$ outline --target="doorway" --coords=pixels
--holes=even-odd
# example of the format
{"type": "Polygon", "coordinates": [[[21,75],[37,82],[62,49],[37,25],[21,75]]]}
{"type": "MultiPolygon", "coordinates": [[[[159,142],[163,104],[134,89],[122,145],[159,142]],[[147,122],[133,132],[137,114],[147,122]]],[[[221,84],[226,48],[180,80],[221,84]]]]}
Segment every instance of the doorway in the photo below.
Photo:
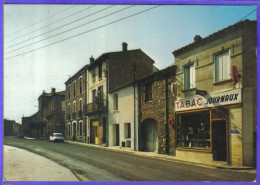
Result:
{"type": "Polygon", "coordinates": [[[142,151],[153,152],[155,152],[157,149],[158,140],[157,137],[157,122],[153,119],[147,119],[142,123],[141,132],[140,142],[141,146],[140,146],[142,151]]]}
{"type": "Polygon", "coordinates": [[[225,120],[221,120],[217,121],[212,121],[212,144],[213,160],[218,161],[227,161],[227,125],[225,120]]]}
{"type": "Polygon", "coordinates": [[[120,124],[114,124],[113,127],[113,145],[115,146],[119,146],[120,140],[119,125],[120,124]]]}
{"type": "Polygon", "coordinates": [[[98,128],[99,122],[96,120],[91,120],[90,123],[90,143],[93,144],[99,144],[98,139],[98,128]]]}
{"type": "Polygon", "coordinates": [[[73,141],[76,141],[76,123],[73,123],[73,141]]]}

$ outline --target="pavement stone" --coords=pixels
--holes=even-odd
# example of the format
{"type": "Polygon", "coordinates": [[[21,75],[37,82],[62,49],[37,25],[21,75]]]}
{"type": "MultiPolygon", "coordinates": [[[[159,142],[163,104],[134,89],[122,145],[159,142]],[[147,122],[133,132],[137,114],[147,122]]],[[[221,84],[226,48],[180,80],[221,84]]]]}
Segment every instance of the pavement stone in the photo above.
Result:
{"type": "Polygon", "coordinates": [[[79,181],[77,177],[68,169],[44,157],[22,149],[10,146],[4,145],[4,158],[3,162],[4,162],[3,168],[4,168],[3,172],[4,181],[79,181]]]}

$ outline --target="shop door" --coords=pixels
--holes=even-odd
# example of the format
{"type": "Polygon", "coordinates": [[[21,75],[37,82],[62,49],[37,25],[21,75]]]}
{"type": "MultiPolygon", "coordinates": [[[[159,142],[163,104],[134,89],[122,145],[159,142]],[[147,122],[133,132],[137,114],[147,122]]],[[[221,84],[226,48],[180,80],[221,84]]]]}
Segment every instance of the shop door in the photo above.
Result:
{"type": "Polygon", "coordinates": [[[225,120],[220,120],[222,121],[213,121],[212,124],[212,144],[213,160],[218,161],[227,161],[227,143],[226,122],[225,120]]]}

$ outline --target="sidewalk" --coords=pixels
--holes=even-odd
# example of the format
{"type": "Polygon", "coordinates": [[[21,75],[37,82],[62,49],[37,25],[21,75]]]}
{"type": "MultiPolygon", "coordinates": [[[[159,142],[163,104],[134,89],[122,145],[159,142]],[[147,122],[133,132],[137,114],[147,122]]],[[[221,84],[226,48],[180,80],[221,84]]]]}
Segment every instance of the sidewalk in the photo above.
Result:
{"type": "Polygon", "coordinates": [[[230,165],[225,162],[220,161],[204,162],[196,161],[188,159],[183,159],[175,156],[171,156],[164,154],[159,154],[155,152],[147,152],[135,151],[127,149],[122,149],[118,147],[107,147],[100,145],[89,144],[85,143],[69,141],[65,141],[68,143],[74,144],[83,145],[90,147],[96,148],[100,148],[113,151],[126,153],[134,155],[152,158],[168,161],[172,161],[181,163],[192,164],[197,166],[201,166],[209,168],[229,169],[234,170],[246,171],[247,172],[256,174],[256,170],[253,167],[239,166],[230,165]]]}
{"type": "Polygon", "coordinates": [[[3,165],[4,171],[3,175],[4,181],[79,181],[73,174],[70,170],[42,156],[29,152],[25,150],[10,146],[4,145],[4,154],[3,165]]]}

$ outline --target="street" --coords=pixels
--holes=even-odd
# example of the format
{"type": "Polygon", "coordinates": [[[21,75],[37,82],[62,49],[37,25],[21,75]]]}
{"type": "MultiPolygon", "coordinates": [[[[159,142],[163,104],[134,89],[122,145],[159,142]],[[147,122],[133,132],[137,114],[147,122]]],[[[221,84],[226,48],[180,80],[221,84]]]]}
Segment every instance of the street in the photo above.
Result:
{"type": "Polygon", "coordinates": [[[91,181],[254,181],[256,177],[253,173],[244,172],[226,169],[218,169],[202,167],[190,164],[178,163],[174,161],[167,161],[139,156],[131,155],[127,153],[118,152],[84,146],[68,143],[56,143],[45,140],[28,140],[16,137],[4,137],[4,144],[19,147],[44,156],[56,162],[61,165],[66,167],[75,173],[82,177],[82,181],[85,178],[91,181]]]}

